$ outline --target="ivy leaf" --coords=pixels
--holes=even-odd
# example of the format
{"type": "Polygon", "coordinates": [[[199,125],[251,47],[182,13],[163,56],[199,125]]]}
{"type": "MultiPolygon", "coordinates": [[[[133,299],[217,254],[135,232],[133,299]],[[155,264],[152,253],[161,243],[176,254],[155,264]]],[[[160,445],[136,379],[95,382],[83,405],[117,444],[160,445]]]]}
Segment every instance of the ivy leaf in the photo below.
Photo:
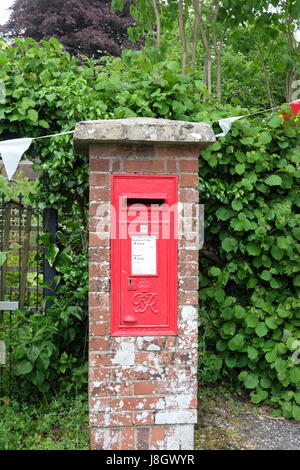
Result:
{"type": "Polygon", "coordinates": [[[259,382],[259,380],[256,374],[250,373],[248,373],[244,371],[238,376],[239,380],[243,381],[244,384],[246,388],[250,389],[254,389],[258,386],[259,382]]]}
{"type": "Polygon", "coordinates": [[[1,252],[0,250],[0,266],[1,266],[5,263],[7,256],[7,252],[1,252]]]}
{"type": "Polygon", "coordinates": [[[271,253],[274,259],[275,259],[279,261],[283,258],[284,252],[283,250],[276,245],[273,245],[271,249],[271,253]]]}
{"type": "Polygon", "coordinates": [[[268,328],[272,329],[276,329],[277,327],[276,317],[275,316],[273,317],[267,317],[265,320],[265,322],[268,327],[268,328]]]}
{"type": "Polygon", "coordinates": [[[258,142],[259,144],[264,145],[269,144],[272,140],[272,135],[268,132],[263,132],[259,135],[258,142]]]}
{"type": "Polygon", "coordinates": [[[293,278],[293,283],[295,287],[300,287],[300,274],[296,275],[294,279],[293,278]]]}
{"type": "Polygon", "coordinates": [[[275,128],[277,128],[281,126],[282,124],[282,117],[277,114],[274,114],[271,119],[270,119],[268,123],[270,127],[275,128]]]}
{"type": "Polygon", "coordinates": [[[209,274],[215,277],[218,277],[221,272],[221,270],[217,267],[212,267],[211,269],[210,267],[209,274]]]}
{"type": "Polygon", "coordinates": [[[273,351],[268,351],[265,355],[266,360],[270,363],[274,363],[275,362],[277,358],[277,354],[276,349],[271,350],[273,351]]]}
{"type": "Polygon", "coordinates": [[[296,405],[293,405],[292,408],[292,415],[295,420],[299,420],[300,422],[300,406],[296,405]]]}
{"type": "Polygon", "coordinates": [[[269,272],[271,271],[265,270],[261,273],[260,277],[264,280],[266,281],[270,281],[272,277],[271,273],[269,272]]]}
{"type": "Polygon", "coordinates": [[[266,184],[270,186],[280,186],[282,184],[282,180],[280,176],[276,175],[271,175],[264,181],[265,183],[266,184]]]}
{"type": "Polygon", "coordinates": [[[49,248],[47,251],[46,258],[48,261],[50,266],[52,267],[58,253],[59,253],[59,249],[55,243],[51,243],[49,248]]]}
{"type": "Polygon", "coordinates": [[[243,209],[243,205],[241,201],[239,200],[233,200],[231,204],[231,206],[234,210],[239,211],[243,209]]]}
{"type": "Polygon", "coordinates": [[[50,127],[50,126],[48,122],[44,120],[40,120],[39,122],[39,126],[44,127],[42,128],[49,129],[50,127]]]}
{"type": "Polygon", "coordinates": [[[268,397],[268,393],[264,390],[261,390],[256,393],[253,392],[250,394],[252,403],[257,404],[261,402],[267,398],[268,397]]]}
{"type": "Polygon", "coordinates": [[[245,165],[244,163],[240,163],[235,166],[235,170],[237,174],[242,175],[245,171],[245,165]]]}
{"type": "Polygon", "coordinates": [[[219,220],[221,220],[225,221],[229,219],[232,215],[232,211],[229,209],[222,207],[223,208],[219,208],[216,212],[216,215],[219,220]]]}
{"type": "Polygon", "coordinates": [[[234,350],[232,351],[238,350],[243,346],[244,342],[244,336],[240,333],[238,333],[228,342],[228,346],[230,350],[234,350]]]}
{"type": "Polygon", "coordinates": [[[233,322],[226,322],[222,327],[222,332],[227,336],[233,336],[235,332],[236,328],[236,324],[233,322]]]}
{"type": "Polygon", "coordinates": [[[261,250],[261,246],[255,243],[256,242],[250,242],[252,243],[248,243],[246,248],[249,254],[250,255],[254,256],[258,256],[260,254],[261,250]]]}
{"type": "Polygon", "coordinates": [[[247,349],[247,354],[250,360],[254,360],[257,359],[258,355],[258,353],[257,349],[251,346],[250,345],[247,349]]]}
{"type": "Polygon", "coordinates": [[[246,323],[247,327],[254,328],[258,325],[258,319],[254,313],[251,313],[247,315],[246,319],[246,323]]]}
{"type": "Polygon", "coordinates": [[[300,370],[299,366],[294,366],[294,367],[290,369],[290,378],[291,382],[295,384],[296,386],[300,386],[300,370]]]}
{"type": "Polygon", "coordinates": [[[27,113],[29,119],[34,122],[38,122],[38,112],[33,109],[29,109],[27,113]]]}
{"type": "Polygon", "coordinates": [[[265,336],[268,332],[268,328],[267,330],[266,326],[264,322],[259,322],[259,323],[255,329],[256,334],[260,337],[261,337],[265,336]]]}
{"type": "Polygon", "coordinates": [[[222,247],[224,251],[229,252],[235,250],[238,244],[237,240],[236,239],[231,237],[226,237],[222,242],[222,247]]]}
{"type": "Polygon", "coordinates": [[[16,375],[26,375],[30,373],[33,369],[33,365],[30,361],[26,360],[21,360],[17,365],[15,372],[16,375]]]}

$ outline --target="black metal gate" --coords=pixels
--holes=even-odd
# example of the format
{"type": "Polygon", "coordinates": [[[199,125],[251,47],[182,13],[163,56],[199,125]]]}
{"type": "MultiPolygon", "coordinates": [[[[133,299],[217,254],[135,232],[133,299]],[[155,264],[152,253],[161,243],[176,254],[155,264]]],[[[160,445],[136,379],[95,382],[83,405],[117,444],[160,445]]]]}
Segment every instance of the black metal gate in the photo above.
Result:
{"type": "Polygon", "coordinates": [[[9,200],[4,193],[0,195],[0,318],[0,400],[3,395],[10,396],[11,392],[12,379],[11,348],[9,339],[18,314],[18,310],[26,311],[26,316],[42,309],[43,297],[52,293],[46,288],[43,281],[51,282],[55,273],[45,260],[44,249],[40,240],[40,236],[44,230],[50,228],[51,238],[55,238],[56,216],[56,211],[47,209],[42,212],[39,208],[24,204],[22,193],[18,196],[17,200],[9,200]]]}

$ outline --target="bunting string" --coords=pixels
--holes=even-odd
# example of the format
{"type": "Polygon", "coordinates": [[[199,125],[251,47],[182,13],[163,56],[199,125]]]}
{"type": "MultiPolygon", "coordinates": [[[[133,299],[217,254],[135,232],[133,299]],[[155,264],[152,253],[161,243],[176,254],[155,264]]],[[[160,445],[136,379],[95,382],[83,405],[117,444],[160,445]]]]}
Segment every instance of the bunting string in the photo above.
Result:
{"type": "MultiPolygon", "coordinates": [[[[2,157],[3,164],[6,170],[8,180],[11,180],[17,168],[22,157],[30,146],[33,140],[37,140],[56,137],[75,133],[75,130],[55,134],[30,138],[22,138],[4,141],[0,141],[0,154],[2,157]]],[[[226,136],[231,129],[233,122],[237,120],[280,109],[282,107],[278,106],[278,107],[271,108],[246,115],[229,117],[218,120],[218,123],[223,132],[215,135],[216,138],[222,137],[226,136]]],[[[295,116],[300,112],[300,100],[290,103],[289,104],[291,109],[292,115],[295,116]]],[[[282,117],[289,117],[291,116],[285,115],[282,117]]]]}

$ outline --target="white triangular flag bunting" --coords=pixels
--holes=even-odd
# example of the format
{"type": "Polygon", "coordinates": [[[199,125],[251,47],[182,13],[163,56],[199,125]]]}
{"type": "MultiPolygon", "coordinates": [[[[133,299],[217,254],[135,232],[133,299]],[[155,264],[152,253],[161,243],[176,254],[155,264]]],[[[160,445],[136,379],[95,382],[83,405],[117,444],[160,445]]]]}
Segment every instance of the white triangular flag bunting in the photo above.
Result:
{"type": "Polygon", "coordinates": [[[0,142],[0,152],[5,169],[7,174],[8,180],[12,180],[11,179],[15,172],[23,155],[32,143],[33,138],[21,138],[19,139],[9,140],[0,142]]]}
{"type": "Polygon", "coordinates": [[[217,137],[221,137],[226,136],[229,131],[230,131],[232,123],[237,120],[242,118],[246,116],[238,116],[236,117],[231,117],[219,120],[218,122],[223,132],[217,135],[214,136],[217,137]]]}

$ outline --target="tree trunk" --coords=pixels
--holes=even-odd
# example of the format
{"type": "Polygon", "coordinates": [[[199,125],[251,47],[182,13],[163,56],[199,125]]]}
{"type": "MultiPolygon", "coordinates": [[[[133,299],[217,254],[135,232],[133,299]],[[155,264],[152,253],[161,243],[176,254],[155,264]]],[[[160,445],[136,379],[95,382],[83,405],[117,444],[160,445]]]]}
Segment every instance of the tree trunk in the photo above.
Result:
{"type": "Polygon", "coordinates": [[[222,66],[221,57],[222,59],[221,50],[222,46],[221,43],[218,43],[215,32],[214,34],[213,32],[213,37],[214,49],[216,61],[216,78],[217,98],[220,102],[222,98],[222,66]]]}
{"type": "Polygon", "coordinates": [[[275,107],[275,103],[270,78],[269,72],[266,65],[265,60],[260,52],[259,53],[259,54],[261,62],[264,75],[265,79],[265,82],[267,90],[268,97],[269,99],[270,107],[273,108],[275,107]]]}
{"type": "Polygon", "coordinates": [[[199,17],[197,14],[195,9],[194,12],[195,14],[193,31],[192,44],[192,51],[191,66],[192,70],[195,70],[196,66],[197,56],[198,34],[199,30],[199,17]]]}
{"type": "Polygon", "coordinates": [[[185,28],[184,13],[184,5],[183,0],[179,0],[178,7],[178,20],[180,36],[181,41],[182,45],[182,71],[183,75],[186,71],[187,63],[187,44],[185,28]]]}
{"type": "Polygon", "coordinates": [[[197,17],[198,16],[199,25],[199,29],[201,34],[201,37],[205,52],[204,73],[205,83],[207,87],[208,91],[208,97],[204,96],[203,101],[211,101],[212,89],[211,64],[212,63],[211,56],[211,47],[209,33],[207,28],[204,24],[202,17],[203,0],[193,0],[194,9],[197,17]]]}
{"type": "Polygon", "coordinates": [[[156,19],[157,30],[156,31],[156,41],[157,47],[160,47],[161,43],[161,28],[160,15],[159,8],[157,4],[156,0],[152,0],[152,3],[156,19]]]}

